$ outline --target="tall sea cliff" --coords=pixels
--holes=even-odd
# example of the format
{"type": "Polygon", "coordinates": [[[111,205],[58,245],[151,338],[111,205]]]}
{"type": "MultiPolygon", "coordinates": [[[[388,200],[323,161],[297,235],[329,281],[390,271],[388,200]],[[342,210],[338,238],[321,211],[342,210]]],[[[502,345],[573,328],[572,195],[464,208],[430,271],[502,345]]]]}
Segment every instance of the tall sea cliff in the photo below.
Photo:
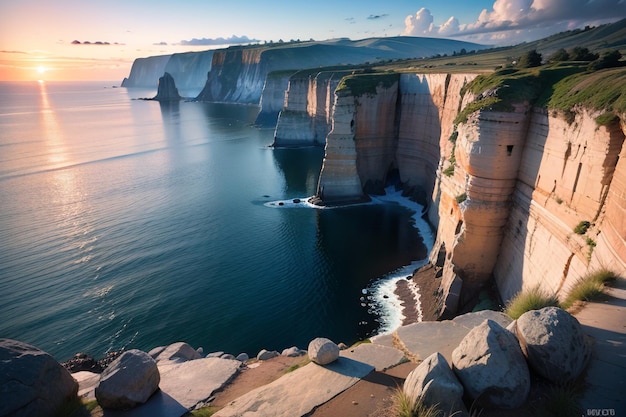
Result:
{"type": "MultiPolygon", "coordinates": [[[[433,45],[410,37],[356,41],[341,40],[231,48],[215,51],[206,83],[196,100],[262,104],[257,123],[272,126],[279,112],[273,146],[325,146],[325,155],[314,200],[321,204],[342,204],[367,200],[369,194],[381,193],[390,182],[400,183],[405,191],[427,207],[425,215],[438,236],[430,257],[440,279],[441,315],[449,315],[469,309],[477,293],[494,283],[504,302],[520,290],[535,287],[563,298],[575,281],[591,270],[605,267],[626,274],[626,164],[624,160],[626,127],[624,106],[611,104],[623,99],[626,74],[623,67],[587,72],[580,62],[528,71],[517,68],[510,52],[495,51],[485,60],[498,63],[498,68],[474,69],[473,53],[457,61],[465,68],[448,69],[456,62],[440,64],[438,71],[418,62],[399,66],[381,63],[390,56],[416,56],[418,46],[433,45]],[[576,94],[583,90],[596,97],[603,91],[588,92],[591,84],[617,93],[598,103],[576,94]],[[378,62],[378,69],[371,65],[347,66],[367,60],[378,62]],[[555,99],[560,93],[574,100],[555,99]],[[404,42],[400,49],[392,42],[404,42]]],[[[603,39],[609,36],[613,45],[625,45],[625,20],[611,25],[559,34],[535,44],[547,53],[565,45],[606,45],[603,39]]],[[[523,45],[522,50],[529,51],[533,45],[523,45]]],[[[455,48],[459,44],[436,46],[455,48]]]]}
{"type": "MultiPolygon", "coordinates": [[[[428,206],[428,219],[438,233],[430,260],[441,267],[443,314],[452,314],[467,307],[467,302],[494,279],[503,300],[508,300],[518,291],[536,286],[547,292],[563,296],[575,281],[591,270],[606,267],[622,273],[626,272],[626,224],[623,220],[626,201],[624,194],[626,171],[624,162],[625,114],[614,115],[607,124],[598,120],[606,111],[579,104],[565,112],[524,100],[509,99],[504,110],[494,106],[476,106],[487,97],[498,93],[492,89],[472,91],[468,86],[480,75],[476,73],[354,74],[344,78],[336,91],[332,114],[332,128],[326,139],[324,159],[316,197],[326,205],[365,200],[368,193],[380,193],[389,180],[398,177],[404,188],[428,206]],[[591,225],[584,233],[574,231],[579,224],[591,225]]],[[[300,85],[303,80],[291,78],[286,108],[302,112],[316,95],[300,85]]],[[[283,143],[316,144],[315,139],[298,136],[283,138],[282,114],[276,130],[276,142],[283,143]]],[[[596,74],[597,79],[616,78],[622,81],[626,75],[625,69],[609,69],[596,74]]],[[[309,120],[313,124],[316,116],[310,115],[309,120]]],[[[315,78],[308,81],[313,89],[315,78]]]]}

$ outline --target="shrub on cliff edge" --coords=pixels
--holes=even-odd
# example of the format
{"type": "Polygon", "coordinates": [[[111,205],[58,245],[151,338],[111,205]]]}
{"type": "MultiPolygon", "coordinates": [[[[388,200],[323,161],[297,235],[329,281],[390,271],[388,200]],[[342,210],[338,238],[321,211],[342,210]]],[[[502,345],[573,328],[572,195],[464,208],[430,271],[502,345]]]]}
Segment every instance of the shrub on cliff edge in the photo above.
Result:
{"type": "Polygon", "coordinates": [[[523,314],[528,311],[534,310],[538,310],[545,307],[554,306],[558,307],[559,303],[558,298],[554,295],[547,294],[537,286],[536,286],[528,290],[518,292],[507,304],[505,311],[506,314],[513,319],[517,319],[523,314]]]}

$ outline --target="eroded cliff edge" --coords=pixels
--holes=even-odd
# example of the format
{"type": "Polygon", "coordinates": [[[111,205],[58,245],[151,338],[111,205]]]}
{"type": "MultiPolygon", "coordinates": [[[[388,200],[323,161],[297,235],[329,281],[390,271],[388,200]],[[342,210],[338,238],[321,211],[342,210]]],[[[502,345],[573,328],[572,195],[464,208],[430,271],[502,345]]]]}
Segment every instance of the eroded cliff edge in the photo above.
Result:
{"type": "MultiPolygon", "coordinates": [[[[399,178],[404,188],[428,207],[427,217],[438,233],[430,259],[440,270],[444,314],[453,314],[466,308],[472,297],[493,279],[503,300],[508,300],[519,290],[537,286],[548,292],[563,296],[574,282],[590,270],[606,267],[622,274],[626,272],[626,171],[625,152],[626,114],[613,114],[582,104],[564,110],[507,92],[506,87],[468,87],[478,74],[448,74],[384,73],[351,75],[343,78],[336,90],[332,113],[332,127],[326,139],[325,157],[318,184],[317,199],[326,205],[365,200],[367,194],[380,192],[391,178],[399,178]],[[587,222],[591,226],[582,234],[574,232],[577,225],[587,222]]],[[[296,80],[291,79],[287,106],[303,114],[315,95],[296,80]]],[[[626,77],[625,69],[614,69],[598,75],[599,79],[626,77]]],[[[310,136],[296,141],[315,143],[310,136]]]]}

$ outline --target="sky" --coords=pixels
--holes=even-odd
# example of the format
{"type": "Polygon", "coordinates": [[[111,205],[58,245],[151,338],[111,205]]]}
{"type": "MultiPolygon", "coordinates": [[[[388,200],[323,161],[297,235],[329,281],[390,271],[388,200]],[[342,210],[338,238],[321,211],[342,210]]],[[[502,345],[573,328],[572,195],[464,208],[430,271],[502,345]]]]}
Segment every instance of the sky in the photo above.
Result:
{"type": "Polygon", "coordinates": [[[15,80],[110,80],[118,82],[128,75],[134,58],[224,47],[233,44],[260,43],[283,40],[322,40],[341,37],[354,39],[404,35],[448,38],[500,46],[538,39],[557,32],[612,22],[626,17],[626,0],[336,0],[221,0],[33,0],[0,0],[0,81],[15,80]]]}

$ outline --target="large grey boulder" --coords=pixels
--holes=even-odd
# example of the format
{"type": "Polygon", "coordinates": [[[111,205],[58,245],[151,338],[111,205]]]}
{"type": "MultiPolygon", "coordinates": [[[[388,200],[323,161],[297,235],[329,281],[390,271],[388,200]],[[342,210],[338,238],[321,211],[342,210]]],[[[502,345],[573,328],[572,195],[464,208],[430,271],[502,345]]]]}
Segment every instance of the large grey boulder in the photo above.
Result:
{"type": "Polygon", "coordinates": [[[516,337],[510,332],[494,321],[490,320],[485,320],[466,335],[459,345],[452,353],[452,362],[454,371],[459,378],[470,397],[477,400],[480,405],[489,407],[506,408],[516,408],[520,406],[526,401],[530,388],[530,378],[529,369],[516,337]]]}
{"type": "Polygon", "coordinates": [[[331,363],[338,359],[339,357],[340,350],[337,344],[326,338],[316,338],[309,343],[308,350],[308,355],[311,360],[312,361],[320,365],[326,365],[331,363]]]}
{"type": "Polygon", "coordinates": [[[166,360],[169,361],[173,361],[177,363],[181,363],[189,360],[193,360],[202,358],[202,355],[196,350],[188,344],[184,342],[177,342],[168,346],[159,353],[154,359],[158,362],[166,360]]]}
{"type": "Polygon", "coordinates": [[[98,402],[103,408],[116,409],[129,409],[146,402],[158,388],[160,380],[160,374],[156,362],[148,353],[135,349],[125,352],[107,367],[101,375],[100,381],[95,390],[95,395],[98,402]]]}
{"type": "Polygon", "coordinates": [[[453,415],[467,413],[462,400],[464,390],[462,385],[454,374],[444,356],[437,352],[430,356],[425,360],[407,376],[403,386],[404,393],[414,402],[420,397],[422,401],[427,407],[435,406],[446,415],[453,415]]]}
{"type": "Polygon", "coordinates": [[[557,307],[547,307],[540,310],[529,311],[519,317],[513,330],[517,337],[521,348],[531,368],[540,375],[554,382],[573,380],[581,374],[590,359],[591,351],[581,326],[577,319],[564,310],[557,307]]]}
{"type": "Polygon", "coordinates": [[[76,397],[78,389],[78,383],[74,380],[69,372],[47,353],[31,345],[11,339],[0,339],[0,416],[24,417],[29,416],[53,416],[58,408],[66,401],[76,397]]]}

